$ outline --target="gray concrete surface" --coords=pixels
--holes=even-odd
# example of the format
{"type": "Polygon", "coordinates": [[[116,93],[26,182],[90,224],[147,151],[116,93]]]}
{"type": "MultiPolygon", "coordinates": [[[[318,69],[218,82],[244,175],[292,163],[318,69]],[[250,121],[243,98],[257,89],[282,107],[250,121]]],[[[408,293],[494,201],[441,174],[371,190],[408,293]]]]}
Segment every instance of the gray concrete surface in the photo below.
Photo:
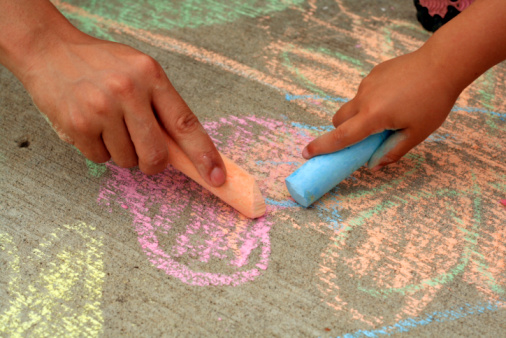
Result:
{"type": "Polygon", "coordinates": [[[206,192],[171,169],[150,178],[135,169],[123,170],[110,163],[99,166],[88,161],[72,147],[61,142],[33,105],[22,85],[5,68],[0,68],[0,336],[231,336],[263,337],[280,336],[320,337],[429,336],[502,336],[505,328],[506,246],[506,209],[497,202],[506,196],[505,145],[505,64],[496,66],[465,91],[445,124],[399,163],[374,174],[363,168],[308,210],[294,204],[282,182],[301,162],[301,147],[329,127],[333,112],[353,96],[359,82],[377,63],[418,48],[430,36],[418,26],[412,1],[166,1],[70,1],[54,2],[77,27],[93,35],[131,45],[159,60],[177,89],[204,124],[220,150],[256,176],[268,205],[268,216],[256,221],[245,220],[206,192]]]}

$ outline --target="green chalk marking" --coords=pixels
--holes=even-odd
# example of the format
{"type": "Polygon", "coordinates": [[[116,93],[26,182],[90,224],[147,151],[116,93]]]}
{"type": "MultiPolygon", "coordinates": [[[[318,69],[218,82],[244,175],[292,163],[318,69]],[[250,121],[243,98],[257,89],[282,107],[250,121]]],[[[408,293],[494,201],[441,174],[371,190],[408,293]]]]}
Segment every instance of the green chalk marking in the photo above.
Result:
{"type": "Polygon", "coordinates": [[[326,48],[321,47],[319,48],[306,48],[306,50],[316,53],[325,54],[329,56],[331,56],[343,61],[347,62],[353,65],[358,67],[354,67],[358,70],[362,70],[363,69],[359,68],[363,66],[363,62],[360,60],[356,58],[354,58],[348,55],[343,54],[339,52],[330,50],[326,48]]]}
{"type": "MultiPolygon", "coordinates": [[[[293,65],[290,57],[290,53],[294,46],[290,45],[281,53],[282,61],[283,66],[287,68],[290,71],[295,73],[299,80],[301,80],[303,85],[312,92],[316,93],[323,97],[330,96],[329,94],[322,90],[315,84],[302,74],[297,67],[293,65]]],[[[327,56],[334,57],[342,61],[349,63],[351,66],[360,71],[363,71],[363,63],[359,60],[349,56],[343,54],[338,52],[334,52],[324,48],[306,48],[307,51],[314,53],[318,53],[323,54],[327,56]]]]}
{"type": "MultiPolygon", "coordinates": [[[[433,197],[439,197],[447,195],[459,196],[465,194],[469,194],[474,195],[473,201],[474,221],[470,230],[460,227],[457,228],[464,234],[464,239],[465,243],[462,255],[459,263],[447,272],[433,278],[421,281],[419,284],[414,284],[399,288],[384,288],[380,290],[376,290],[364,287],[359,284],[357,290],[378,298],[386,298],[390,295],[396,293],[404,296],[424,289],[427,287],[433,287],[449,283],[462,273],[472,260],[477,266],[478,270],[484,278],[484,281],[492,291],[500,295],[504,295],[505,291],[503,287],[498,283],[489,271],[489,267],[484,261],[484,256],[478,251],[479,229],[482,222],[481,211],[481,190],[477,184],[475,175],[472,174],[474,184],[471,192],[467,191],[460,192],[446,189],[439,190],[434,194],[429,195],[433,197]]],[[[336,245],[346,239],[348,233],[352,227],[363,225],[365,221],[374,215],[387,209],[398,205],[388,201],[383,204],[370,211],[364,212],[355,219],[350,221],[351,228],[343,231],[335,242],[336,245]]],[[[463,221],[452,212],[452,219],[463,225],[463,221]]]]}
{"type": "Polygon", "coordinates": [[[104,175],[107,170],[107,167],[103,164],[98,164],[86,159],[86,164],[88,168],[88,173],[90,176],[97,177],[97,178],[102,176],[103,175],[104,175]]]}
{"type": "Polygon", "coordinates": [[[490,110],[495,110],[493,103],[496,97],[494,93],[495,93],[496,80],[496,74],[494,68],[487,71],[477,79],[475,83],[480,89],[478,90],[479,98],[479,102],[486,108],[490,110]]]}
{"type": "MultiPolygon", "coordinates": [[[[305,2],[302,0],[266,0],[262,1],[254,0],[235,1],[223,0],[188,0],[179,2],[154,0],[137,1],[129,0],[119,2],[113,1],[104,1],[92,0],[84,2],[76,0],[65,1],[79,7],[95,15],[135,28],[152,31],[182,28],[196,28],[202,26],[232,22],[241,18],[253,18],[284,10],[290,7],[300,5],[305,2]]],[[[81,29],[88,31],[95,29],[93,19],[74,17],[82,23],[81,29]]]]}

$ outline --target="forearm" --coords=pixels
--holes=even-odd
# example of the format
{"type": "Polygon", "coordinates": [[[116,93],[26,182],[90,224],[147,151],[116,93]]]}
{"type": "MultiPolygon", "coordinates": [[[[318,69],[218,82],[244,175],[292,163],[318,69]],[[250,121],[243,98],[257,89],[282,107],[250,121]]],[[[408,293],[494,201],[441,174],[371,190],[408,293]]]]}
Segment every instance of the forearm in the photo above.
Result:
{"type": "Polygon", "coordinates": [[[53,6],[49,0],[0,0],[0,63],[6,67],[22,80],[23,76],[30,68],[38,57],[54,45],[70,39],[81,33],[72,26],[64,16],[53,6]]]}
{"type": "Polygon", "coordinates": [[[449,86],[459,93],[484,72],[498,63],[506,59],[506,2],[502,0],[478,0],[451,21],[437,31],[420,50],[427,53],[442,76],[446,78],[449,86]]]}

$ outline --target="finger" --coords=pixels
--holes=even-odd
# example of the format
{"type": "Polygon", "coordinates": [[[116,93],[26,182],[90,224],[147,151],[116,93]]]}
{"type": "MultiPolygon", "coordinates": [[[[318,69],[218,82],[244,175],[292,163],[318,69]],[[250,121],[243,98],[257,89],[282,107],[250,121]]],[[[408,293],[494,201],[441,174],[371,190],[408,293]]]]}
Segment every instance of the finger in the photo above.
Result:
{"type": "Polygon", "coordinates": [[[185,153],[193,163],[201,176],[205,181],[213,186],[220,186],[225,183],[226,177],[226,169],[224,163],[213,142],[196,117],[170,83],[164,88],[156,88],[153,93],[153,103],[158,116],[163,125],[169,134],[185,153]]]}
{"type": "Polygon", "coordinates": [[[354,105],[351,100],[341,106],[341,107],[336,113],[333,117],[333,124],[336,128],[337,127],[346,121],[354,116],[358,113],[358,110],[354,109],[354,105]]]}
{"type": "Polygon", "coordinates": [[[368,163],[368,167],[373,170],[378,170],[387,165],[398,161],[399,160],[414,147],[424,140],[424,137],[409,136],[408,130],[399,130],[394,133],[386,140],[382,144],[374,153],[368,163]]]}
{"type": "Polygon", "coordinates": [[[96,163],[103,163],[108,161],[111,157],[101,137],[94,138],[80,139],[74,141],[74,146],[88,159],[96,163]]]}
{"type": "Polygon", "coordinates": [[[304,158],[309,159],[315,156],[323,154],[332,153],[354,144],[364,139],[371,134],[383,131],[384,130],[378,127],[374,128],[372,123],[366,118],[365,114],[357,114],[340,125],[335,129],[319,137],[308,144],[303,150],[302,155],[304,158]]]}
{"type": "Polygon", "coordinates": [[[72,118],[68,120],[66,124],[61,125],[58,123],[54,123],[53,128],[57,133],[61,140],[76,147],[86,158],[96,163],[103,163],[108,161],[111,157],[104,143],[100,133],[100,128],[95,125],[87,123],[85,119],[82,118],[83,114],[78,113],[72,114],[72,118]]]}
{"type": "Polygon", "coordinates": [[[131,136],[123,119],[109,125],[111,126],[102,133],[102,138],[107,149],[115,163],[119,166],[125,168],[133,167],[138,165],[138,159],[134,145],[131,139],[131,136]]]}
{"type": "Polygon", "coordinates": [[[124,117],[128,132],[131,137],[137,156],[140,170],[148,175],[156,174],[164,170],[168,164],[168,151],[164,136],[160,125],[156,119],[150,104],[147,100],[144,104],[140,105],[134,103],[130,103],[125,113],[124,117]]]}

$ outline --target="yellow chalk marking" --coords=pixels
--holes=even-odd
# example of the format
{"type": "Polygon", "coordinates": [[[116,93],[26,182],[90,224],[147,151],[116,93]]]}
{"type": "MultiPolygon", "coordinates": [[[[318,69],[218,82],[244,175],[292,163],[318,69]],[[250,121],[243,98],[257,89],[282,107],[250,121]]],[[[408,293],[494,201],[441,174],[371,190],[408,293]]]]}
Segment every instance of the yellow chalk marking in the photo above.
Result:
{"type": "Polygon", "coordinates": [[[8,285],[8,294],[12,296],[11,300],[0,308],[0,335],[6,334],[12,337],[31,336],[60,336],[71,337],[84,336],[97,336],[102,332],[103,320],[101,304],[103,280],[105,275],[101,249],[102,245],[102,239],[93,238],[90,234],[95,228],[84,223],[78,223],[73,225],[67,225],[43,239],[37,248],[25,259],[20,257],[13,239],[9,234],[0,232],[0,253],[6,253],[10,258],[8,265],[10,271],[4,272],[11,275],[8,285]],[[38,277],[27,286],[22,287],[22,279],[21,270],[24,264],[29,264],[34,271],[40,271],[38,277]],[[76,239],[84,243],[84,248],[75,248],[61,240],[63,236],[81,237],[76,239]],[[61,247],[56,254],[52,254],[49,250],[61,247]]]}

